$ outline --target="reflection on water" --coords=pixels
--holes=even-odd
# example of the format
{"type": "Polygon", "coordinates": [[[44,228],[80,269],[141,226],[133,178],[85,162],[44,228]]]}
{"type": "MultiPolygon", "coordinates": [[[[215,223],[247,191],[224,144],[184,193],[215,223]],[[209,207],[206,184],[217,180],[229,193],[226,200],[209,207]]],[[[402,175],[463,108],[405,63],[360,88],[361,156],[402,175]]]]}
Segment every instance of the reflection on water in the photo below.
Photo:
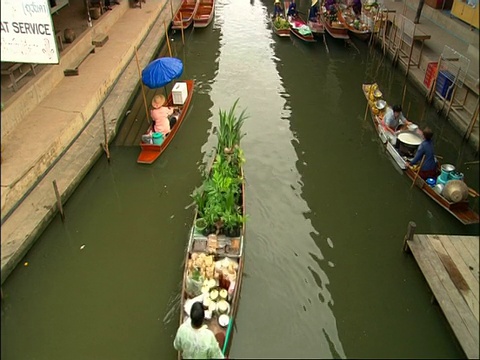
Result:
{"type": "MultiPolygon", "coordinates": [[[[474,151],[463,146],[459,134],[424,103],[422,96],[381,53],[354,39],[355,48],[326,36],[328,52],[322,40],[314,44],[305,44],[297,39],[281,39],[272,34],[268,17],[274,2],[219,0],[214,22],[209,28],[186,31],[187,47],[182,48],[180,34],[175,34],[174,51],[185,63],[184,79],[193,78],[196,82],[191,109],[180,132],[165,153],[151,166],[136,165],[139,148],[113,147],[111,165],[101,158],[66,204],[66,224],[55,218],[24,260],[5,283],[2,313],[2,357],[9,359],[173,359],[176,355],[172,343],[178,325],[179,299],[185,245],[193,214],[189,193],[202,182],[199,169],[208,160],[215,143],[213,129],[218,123],[218,109],[229,109],[238,97],[238,108],[248,113],[242,145],[246,154],[247,208],[248,215],[245,275],[231,353],[232,358],[260,357],[321,358],[422,357],[456,358],[464,356],[439,308],[430,304],[430,292],[414,259],[401,253],[401,246],[408,221],[415,220],[419,233],[479,234],[478,226],[464,226],[417,189],[393,165],[381,144],[369,118],[364,117],[366,104],[360,87],[363,82],[377,81],[389,102],[403,102],[411,118],[421,126],[428,125],[435,131],[436,151],[448,162],[455,164],[469,179],[478,179],[478,166],[462,165],[475,159],[474,151]]],[[[305,10],[308,2],[300,2],[299,8],[305,10]]]]}

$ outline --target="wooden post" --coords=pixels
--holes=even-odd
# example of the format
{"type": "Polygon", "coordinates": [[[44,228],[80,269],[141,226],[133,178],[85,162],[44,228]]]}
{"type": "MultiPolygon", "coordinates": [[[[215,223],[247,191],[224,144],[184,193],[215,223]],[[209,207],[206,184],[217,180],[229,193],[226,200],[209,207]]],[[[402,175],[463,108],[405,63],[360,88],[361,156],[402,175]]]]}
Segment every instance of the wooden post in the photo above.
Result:
{"type": "Polygon", "coordinates": [[[57,185],[56,180],[53,180],[53,185],[56,197],[57,206],[59,210],[61,217],[63,223],[65,219],[65,217],[63,207],[57,185]]]}
{"type": "Polygon", "coordinates": [[[404,238],[403,246],[403,250],[404,252],[408,252],[409,250],[407,241],[413,241],[413,238],[415,233],[416,227],[416,223],[412,221],[410,221],[407,228],[407,232],[404,238]]]}
{"type": "Polygon", "coordinates": [[[143,86],[143,82],[141,76],[141,72],[139,63],[138,56],[137,48],[135,46],[135,54],[137,67],[140,79],[140,83],[143,97],[146,114],[146,120],[149,125],[150,123],[148,111],[148,107],[147,104],[145,91],[143,86]]]}
{"type": "Polygon", "coordinates": [[[169,40],[168,34],[168,30],[165,21],[164,23],[165,35],[168,48],[170,58],[171,56],[172,58],[172,52],[169,40]]]}
{"type": "Polygon", "coordinates": [[[468,140],[473,130],[474,126],[477,121],[477,118],[479,114],[479,102],[477,98],[477,100],[476,107],[471,120],[464,137],[465,140],[468,140]]]}
{"type": "Polygon", "coordinates": [[[183,16],[181,12],[180,13],[180,18],[181,26],[180,24],[181,32],[182,40],[182,44],[185,45],[184,32],[183,20],[183,16]]]}
{"type": "Polygon", "coordinates": [[[102,107],[102,116],[104,131],[104,141],[103,148],[106,154],[108,162],[110,162],[109,144],[108,141],[107,127],[106,123],[105,112],[103,105],[102,107]]]}

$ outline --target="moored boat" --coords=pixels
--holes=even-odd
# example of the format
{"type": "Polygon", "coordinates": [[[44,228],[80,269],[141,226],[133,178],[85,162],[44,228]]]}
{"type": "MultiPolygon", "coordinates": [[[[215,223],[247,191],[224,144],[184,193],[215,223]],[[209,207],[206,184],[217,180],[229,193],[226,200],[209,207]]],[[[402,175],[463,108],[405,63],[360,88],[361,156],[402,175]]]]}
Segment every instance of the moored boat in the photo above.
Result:
{"type": "Polygon", "coordinates": [[[364,41],[368,40],[371,35],[371,30],[368,25],[368,19],[363,15],[357,18],[350,7],[346,9],[338,11],[337,16],[338,21],[344,25],[348,30],[351,33],[358,38],[364,41]]]}
{"type": "MultiPolygon", "coordinates": [[[[442,180],[443,174],[436,179],[437,183],[441,185],[441,181],[447,182],[440,187],[433,186],[419,176],[416,170],[406,163],[412,159],[411,154],[407,154],[400,149],[391,144],[392,134],[383,121],[383,117],[387,104],[381,97],[382,95],[378,88],[377,84],[362,84],[362,90],[368,102],[367,109],[370,113],[375,128],[382,142],[386,147],[387,151],[394,161],[396,165],[406,173],[407,177],[413,181],[423,192],[462,223],[466,225],[479,223],[480,219],[478,214],[471,208],[468,196],[479,197],[478,193],[464,184],[458,187],[458,191],[464,192],[463,197],[454,199],[450,194],[450,198],[445,190],[449,180],[442,180]],[[378,95],[374,94],[378,91],[378,95]]],[[[443,169],[439,163],[439,169],[443,169]]]]}
{"type": "Polygon", "coordinates": [[[164,140],[160,145],[154,144],[140,143],[141,148],[141,152],[138,157],[137,160],[138,163],[147,164],[152,164],[163,152],[168,146],[175,136],[183,122],[186,116],[191,100],[193,94],[194,84],[194,80],[184,80],[186,81],[177,82],[177,84],[182,83],[186,83],[187,96],[184,100],[183,104],[178,105],[174,104],[173,95],[170,93],[166,102],[165,106],[175,106],[179,107],[180,111],[177,121],[169,133],[164,140]]]}
{"type": "Polygon", "coordinates": [[[339,9],[335,6],[330,9],[326,9],[324,4],[323,4],[320,11],[320,21],[324,26],[326,31],[334,38],[347,40],[349,39],[348,30],[338,19],[337,16],[339,9]]]}
{"type": "MultiPolygon", "coordinates": [[[[214,334],[224,355],[227,356],[232,342],[234,322],[239,305],[244,263],[245,223],[246,216],[245,195],[245,184],[243,170],[243,152],[239,146],[241,124],[245,118],[242,113],[238,119],[234,114],[235,104],[228,115],[220,112],[220,127],[217,134],[219,139],[215,159],[201,187],[192,194],[196,207],[193,225],[190,232],[186,253],[181,294],[180,325],[187,321],[192,303],[201,302],[205,309],[204,323],[214,334]],[[223,121],[226,117],[235,121],[223,121]],[[236,132],[238,136],[229,136],[236,132]]],[[[179,351],[177,358],[181,359],[182,355],[179,351]]]]}
{"type": "Polygon", "coordinates": [[[312,31],[308,25],[301,18],[297,16],[297,17],[292,18],[289,20],[290,26],[290,32],[300,39],[306,42],[316,42],[316,40],[313,35],[312,31]]]}
{"type": "Polygon", "coordinates": [[[215,8],[215,0],[200,0],[198,8],[193,18],[195,28],[203,28],[208,26],[212,21],[214,16],[215,8]]]}
{"type": "Polygon", "coordinates": [[[172,21],[171,29],[180,29],[182,28],[185,29],[189,27],[193,22],[194,16],[198,9],[201,0],[183,0],[180,7],[174,17],[172,21]]]}
{"type": "Polygon", "coordinates": [[[290,23],[282,17],[276,17],[278,18],[271,19],[271,22],[274,33],[280,37],[290,37],[290,23]]]}
{"type": "Polygon", "coordinates": [[[325,28],[323,24],[320,20],[320,19],[315,20],[317,21],[308,20],[307,24],[311,30],[314,35],[319,35],[324,34],[325,30],[325,28]]]}

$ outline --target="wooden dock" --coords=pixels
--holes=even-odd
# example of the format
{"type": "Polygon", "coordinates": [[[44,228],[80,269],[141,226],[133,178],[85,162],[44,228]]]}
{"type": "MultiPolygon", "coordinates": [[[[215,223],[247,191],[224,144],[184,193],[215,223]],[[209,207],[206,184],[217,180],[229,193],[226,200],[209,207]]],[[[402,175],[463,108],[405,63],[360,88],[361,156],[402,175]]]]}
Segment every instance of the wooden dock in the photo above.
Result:
{"type": "Polygon", "coordinates": [[[422,234],[414,235],[415,223],[411,222],[404,240],[404,251],[410,250],[424,275],[436,300],[440,306],[467,357],[471,359],[479,359],[479,236],[459,236],[422,234]]]}

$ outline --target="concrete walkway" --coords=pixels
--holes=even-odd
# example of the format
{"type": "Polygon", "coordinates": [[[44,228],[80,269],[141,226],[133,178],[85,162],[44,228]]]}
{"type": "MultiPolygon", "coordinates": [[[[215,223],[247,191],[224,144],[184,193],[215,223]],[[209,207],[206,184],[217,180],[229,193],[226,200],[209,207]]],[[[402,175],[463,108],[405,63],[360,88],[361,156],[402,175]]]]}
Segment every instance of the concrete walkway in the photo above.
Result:
{"type": "MultiPolygon", "coordinates": [[[[136,87],[139,79],[137,66],[134,56],[134,46],[138,46],[138,55],[141,69],[148,64],[165,35],[164,22],[168,23],[172,20],[170,3],[165,0],[150,0],[140,9],[129,9],[113,24],[108,32],[109,39],[106,44],[87,58],[81,66],[79,76],[63,78],[39,104],[1,141],[4,146],[2,169],[2,178],[1,281],[2,284],[57,212],[55,195],[52,183],[55,179],[64,202],[68,198],[103,151],[99,145],[104,141],[103,120],[99,107],[104,106],[110,140],[116,133],[117,122],[136,87]]],[[[174,10],[179,7],[181,1],[174,1],[174,10]]]]}
{"type": "MultiPolygon", "coordinates": [[[[52,183],[55,179],[62,197],[65,202],[103,151],[99,145],[104,139],[102,115],[99,110],[103,105],[108,123],[108,138],[112,139],[116,133],[117,122],[137,85],[139,78],[134,55],[134,46],[138,46],[139,61],[141,69],[147,65],[164,36],[164,21],[168,24],[172,17],[170,3],[165,0],[148,0],[141,10],[128,8],[123,2],[106,15],[106,21],[101,21],[75,41],[75,45],[63,52],[60,65],[50,67],[37,76],[35,85],[21,90],[11,98],[2,114],[2,143],[4,147],[1,180],[2,217],[1,240],[1,283],[5,280],[58,211],[52,183]],[[63,77],[63,71],[91,44],[92,38],[103,32],[109,36],[108,42],[93,54],[89,55],[80,68],[80,75],[75,77],[63,77]]],[[[425,6],[419,29],[433,36],[426,43],[420,69],[414,68],[408,75],[422,86],[426,62],[437,60],[445,44],[461,52],[469,50],[469,42],[478,45],[478,31],[464,32],[466,25],[457,24],[458,20],[453,19],[425,6]]],[[[385,0],[385,5],[401,14],[403,7],[402,1],[385,0]]],[[[407,17],[413,19],[415,0],[407,0],[407,17]]],[[[476,62],[472,60],[471,69],[478,69],[478,46],[476,51],[476,62]]],[[[180,0],[173,0],[174,12],[180,5],[180,0]]],[[[473,132],[478,142],[478,124],[473,132]]]]}

